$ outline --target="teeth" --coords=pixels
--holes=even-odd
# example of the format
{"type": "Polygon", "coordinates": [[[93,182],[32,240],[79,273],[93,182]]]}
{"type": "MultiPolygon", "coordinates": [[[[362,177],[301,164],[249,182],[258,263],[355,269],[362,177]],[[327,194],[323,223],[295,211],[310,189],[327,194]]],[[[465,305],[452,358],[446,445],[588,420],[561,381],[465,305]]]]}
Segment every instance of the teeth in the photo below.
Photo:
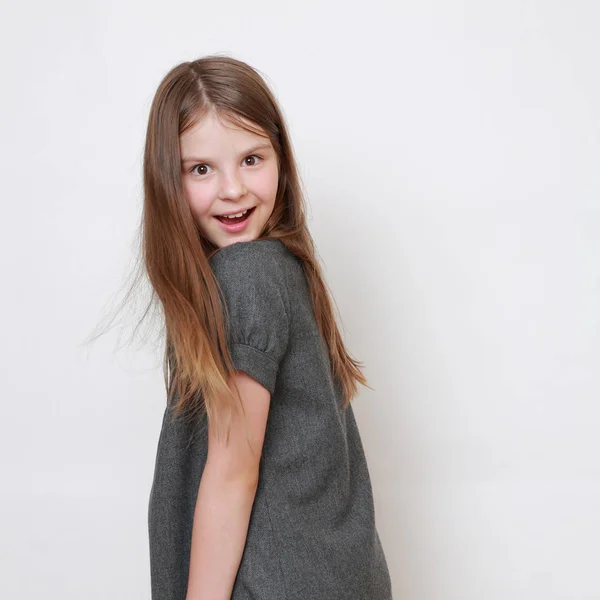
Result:
{"type": "Polygon", "coordinates": [[[236,218],[242,216],[248,212],[248,210],[243,211],[235,215],[222,215],[228,218],[236,218]]]}

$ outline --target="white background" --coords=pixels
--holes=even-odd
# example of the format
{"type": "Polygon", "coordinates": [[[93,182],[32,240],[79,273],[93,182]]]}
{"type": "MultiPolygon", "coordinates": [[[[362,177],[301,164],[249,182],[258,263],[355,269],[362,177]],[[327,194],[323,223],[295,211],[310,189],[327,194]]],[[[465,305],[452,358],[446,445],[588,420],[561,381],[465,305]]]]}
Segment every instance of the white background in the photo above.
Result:
{"type": "Polygon", "coordinates": [[[126,285],[140,213],[142,148],[149,106],[160,79],[177,63],[218,52],[244,60],[264,73],[287,118],[309,202],[309,224],[341,315],[349,350],[363,363],[373,391],[364,388],[354,402],[372,475],[379,531],[390,566],[395,600],[600,600],[600,372],[600,7],[594,0],[353,2],[112,2],[5,2],[1,10],[0,170],[3,186],[0,223],[2,399],[0,549],[0,597],[15,599],[149,599],[147,507],[164,398],[159,345],[115,347],[120,328],[113,329],[90,349],[82,344],[115,294],[126,285]]]}

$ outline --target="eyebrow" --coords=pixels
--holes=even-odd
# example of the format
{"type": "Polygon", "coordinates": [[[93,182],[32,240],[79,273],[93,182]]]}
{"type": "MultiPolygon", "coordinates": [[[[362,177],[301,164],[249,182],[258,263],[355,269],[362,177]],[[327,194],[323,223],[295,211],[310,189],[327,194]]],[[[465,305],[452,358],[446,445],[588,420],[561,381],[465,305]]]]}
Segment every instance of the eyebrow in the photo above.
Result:
{"type": "MultiPolygon", "coordinates": [[[[271,149],[271,145],[264,143],[255,146],[241,153],[240,157],[249,155],[259,150],[271,149]]],[[[183,157],[181,162],[184,164],[191,162],[199,162],[197,163],[211,162],[210,159],[205,158],[193,157],[183,157]]]]}

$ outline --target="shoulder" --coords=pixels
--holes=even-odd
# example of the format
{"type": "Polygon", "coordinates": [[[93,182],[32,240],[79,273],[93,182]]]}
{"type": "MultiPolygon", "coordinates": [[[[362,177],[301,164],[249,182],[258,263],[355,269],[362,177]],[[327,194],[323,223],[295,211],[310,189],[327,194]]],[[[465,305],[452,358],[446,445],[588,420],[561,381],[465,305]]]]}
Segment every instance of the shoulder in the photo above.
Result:
{"type": "Polygon", "coordinates": [[[225,278],[229,275],[239,276],[243,274],[249,274],[254,276],[272,278],[280,278],[290,254],[286,247],[280,240],[273,238],[234,243],[218,250],[210,260],[211,267],[218,279],[225,278]]]}
{"type": "Polygon", "coordinates": [[[280,240],[273,238],[234,243],[219,250],[211,257],[210,262],[211,267],[222,290],[228,299],[246,303],[248,298],[259,299],[268,304],[278,299],[289,309],[289,302],[286,270],[292,255],[280,240]]]}

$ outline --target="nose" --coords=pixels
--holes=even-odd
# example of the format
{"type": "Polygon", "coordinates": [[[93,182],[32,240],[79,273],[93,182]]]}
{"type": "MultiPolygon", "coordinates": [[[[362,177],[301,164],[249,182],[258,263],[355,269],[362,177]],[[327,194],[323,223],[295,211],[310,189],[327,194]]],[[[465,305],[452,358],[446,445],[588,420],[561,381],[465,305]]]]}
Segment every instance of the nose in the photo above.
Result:
{"type": "Polygon", "coordinates": [[[246,188],[242,179],[238,172],[231,172],[223,176],[220,195],[221,199],[237,200],[246,194],[246,188]]]}

